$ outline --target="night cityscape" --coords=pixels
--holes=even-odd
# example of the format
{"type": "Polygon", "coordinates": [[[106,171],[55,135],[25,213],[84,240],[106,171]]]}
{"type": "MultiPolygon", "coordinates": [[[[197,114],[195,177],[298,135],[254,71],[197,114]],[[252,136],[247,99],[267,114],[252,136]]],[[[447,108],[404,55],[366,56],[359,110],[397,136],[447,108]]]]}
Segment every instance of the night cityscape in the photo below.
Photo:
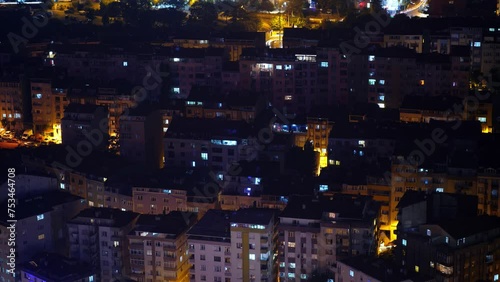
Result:
{"type": "Polygon", "coordinates": [[[17,0],[0,0],[0,264],[0,282],[288,282],[500,282],[500,0],[17,0]]]}

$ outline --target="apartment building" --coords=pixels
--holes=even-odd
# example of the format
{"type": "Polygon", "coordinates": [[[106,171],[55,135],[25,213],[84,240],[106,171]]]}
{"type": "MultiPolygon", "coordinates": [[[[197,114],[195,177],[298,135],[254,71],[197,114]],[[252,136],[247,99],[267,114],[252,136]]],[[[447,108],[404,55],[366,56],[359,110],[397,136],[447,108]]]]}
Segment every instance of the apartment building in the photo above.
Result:
{"type": "Polygon", "coordinates": [[[232,275],[240,271],[236,267],[236,262],[231,261],[231,235],[230,226],[232,211],[210,210],[187,232],[189,251],[189,261],[191,265],[190,272],[190,282],[205,281],[215,281],[228,282],[232,280],[232,275]]]}
{"type": "Polygon", "coordinates": [[[255,139],[251,137],[249,124],[243,121],[237,121],[214,119],[199,119],[176,117],[173,121],[164,137],[165,159],[166,166],[197,167],[209,167],[214,169],[218,174],[222,173],[228,169],[225,165],[240,161],[252,156],[255,151],[251,151],[257,144],[255,139]]]}
{"type": "Polygon", "coordinates": [[[185,282],[189,281],[189,271],[190,267],[186,233],[196,220],[196,214],[192,213],[187,213],[174,211],[166,215],[140,215],[135,228],[130,232],[128,236],[130,256],[130,271],[132,279],[140,281],[150,281],[185,282]]]}
{"type": "Polygon", "coordinates": [[[363,254],[368,255],[375,254],[378,242],[378,237],[380,205],[372,200],[371,197],[346,195],[337,194],[332,197],[296,197],[292,198],[280,217],[280,239],[281,243],[279,255],[281,279],[296,281],[308,279],[314,271],[335,273],[338,260],[349,257],[363,254]]]}
{"type": "MultiPolygon", "coordinates": [[[[56,252],[62,254],[67,252],[67,245],[65,239],[69,237],[65,231],[65,223],[85,208],[86,203],[82,198],[60,191],[54,191],[24,198],[17,199],[15,218],[16,219],[15,228],[16,235],[15,239],[16,245],[16,264],[20,264],[28,261],[39,252],[56,252]]],[[[10,229],[13,225],[7,220],[11,219],[6,212],[0,221],[0,252],[2,256],[0,263],[0,267],[4,270],[0,274],[1,279],[5,281],[16,281],[11,274],[7,273],[6,270],[12,268],[7,265],[9,262],[6,258],[9,254],[12,247],[9,243],[10,229]]],[[[20,269],[16,269],[15,277],[20,277],[20,269]]],[[[7,201],[4,201],[2,205],[7,210],[7,201]]]]}
{"type": "Polygon", "coordinates": [[[110,136],[115,136],[119,133],[120,123],[119,125],[121,115],[128,110],[136,106],[136,101],[133,96],[132,90],[126,91],[126,90],[122,92],[118,87],[101,87],[97,89],[97,96],[95,102],[96,106],[103,106],[108,108],[109,114],[109,122],[108,127],[110,136]]]}
{"type": "Polygon", "coordinates": [[[41,253],[36,255],[29,262],[20,265],[21,272],[20,281],[25,282],[61,281],[74,282],[92,282],[97,281],[97,276],[95,272],[93,272],[90,266],[83,264],[79,262],[54,253],[41,253]]]}
{"type": "Polygon", "coordinates": [[[215,90],[208,87],[196,86],[192,86],[189,97],[185,103],[185,117],[190,118],[217,118],[238,121],[243,120],[251,123],[255,118],[258,111],[258,103],[264,98],[252,93],[231,93],[227,95],[221,95],[215,90]]]}
{"type": "Polygon", "coordinates": [[[23,128],[23,99],[22,95],[20,82],[15,80],[9,81],[0,81],[0,119],[7,121],[7,130],[18,130],[23,128]]]}
{"type": "Polygon", "coordinates": [[[271,49],[265,54],[243,52],[240,62],[241,84],[242,88],[259,92],[265,94],[271,102],[280,112],[302,114],[308,113],[313,106],[327,102],[330,104],[347,103],[347,59],[343,57],[338,49],[332,48],[306,50],[298,49],[271,49]]]}
{"type": "Polygon", "coordinates": [[[173,48],[168,52],[169,80],[171,81],[170,96],[179,99],[185,99],[190,95],[191,87],[195,85],[218,87],[222,87],[222,66],[225,58],[224,49],[220,48],[173,48]]]}
{"type": "Polygon", "coordinates": [[[127,236],[134,226],[139,214],[129,211],[122,211],[117,209],[105,208],[94,208],[96,207],[83,210],[70,221],[67,224],[70,246],[70,257],[79,261],[89,264],[96,275],[96,281],[112,281],[119,278],[128,277],[129,262],[128,243],[127,236]]]}
{"type": "Polygon", "coordinates": [[[120,116],[120,155],[125,159],[136,163],[140,163],[149,168],[158,169],[163,167],[164,162],[163,153],[164,153],[162,140],[163,132],[163,118],[160,111],[151,107],[144,105],[130,110],[127,115],[120,116]]]}
{"type": "Polygon", "coordinates": [[[60,142],[62,138],[61,133],[61,121],[64,116],[64,110],[69,103],[67,97],[68,87],[64,81],[45,79],[31,79],[31,95],[32,111],[34,130],[35,133],[47,136],[53,141],[60,142]]]}
{"type": "Polygon", "coordinates": [[[76,146],[82,142],[90,143],[94,147],[98,149],[107,148],[108,142],[108,119],[109,113],[106,108],[92,105],[69,104],[64,111],[64,116],[61,121],[62,141],[64,145],[76,146]]]}
{"type": "Polygon", "coordinates": [[[435,277],[436,281],[476,281],[480,280],[491,281],[497,281],[499,262],[493,258],[499,255],[496,247],[500,239],[500,222],[498,217],[488,216],[477,216],[475,206],[477,198],[471,196],[443,194],[437,193],[425,198],[425,193],[414,192],[404,196],[400,204],[400,215],[402,223],[398,228],[398,239],[396,251],[396,261],[406,269],[435,277]]]}
{"type": "Polygon", "coordinates": [[[172,211],[187,211],[187,191],[178,189],[164,189],[164,187],[157,188],[149,187],[133,187],[132,193],[133,203],[133,210],[138,213],[145,214],[167,214],[172,211]]]}
{"type": "Polygon", "coordinates": [[[443,95],[449,95],[465,97],[469,89],[468,79],[470,59],[469,55],[453,52],[449,55],[439,54],[418,54],[413,50],[401,47],[389,47],[365,51],[367,52],[352,57],[352,62],[349,66],[349,88],[352,94],[358,101],[363,102],[375,103],[381,108],[399,108],[404,98],[408,95],[426,95],[430,96],[443,95]]]}

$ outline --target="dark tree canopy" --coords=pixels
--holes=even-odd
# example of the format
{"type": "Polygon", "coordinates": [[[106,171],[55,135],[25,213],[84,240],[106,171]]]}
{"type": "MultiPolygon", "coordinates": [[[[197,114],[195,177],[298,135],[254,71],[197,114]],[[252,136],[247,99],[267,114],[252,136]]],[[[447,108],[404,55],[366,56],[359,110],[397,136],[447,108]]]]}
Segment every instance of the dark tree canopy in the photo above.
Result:
{"type": "Polygon", "coordinates": [[[218,12],[215,5],[212,3],[206,2],[202,2],[198,1],[190,7],[190,20],[193,21],[203,24],[208,25],[213,25],[216,21],[218,17],[218,12]]]}

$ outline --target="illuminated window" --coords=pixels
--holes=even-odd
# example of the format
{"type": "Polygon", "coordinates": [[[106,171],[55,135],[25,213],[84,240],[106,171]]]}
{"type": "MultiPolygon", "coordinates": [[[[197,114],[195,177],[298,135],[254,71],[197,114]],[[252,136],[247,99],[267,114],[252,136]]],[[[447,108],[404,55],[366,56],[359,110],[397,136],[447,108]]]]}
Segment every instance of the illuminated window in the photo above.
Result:
{"type": "Polygon", "coordinates": [[[201,153],[201,156],[202,160],[208,160],[208,153],[201,153]]]}
{"type": "Polygon", "coordinates": [[[40,93],[39,93],[35,95],[35,98],[40,99],[42,98],[42,94],[40,93]]]}
{"type": "Polygon", "coordinates": [[[426,231],[427,236],[431,236],[431,231],[432,230],[428,229],[426,231]]]}
{"type": "Polygon", "coordinates": [[[331,218],[336,218],[336,214],[334,213],[328,213],[328,217],[331,218]]]}
{"type": "Polygon", "coordinates": [[[321,184],[323,185],[319,185],[319,191],[321,192],[328,191],[328,185],[321,184]]]}
{"type": "Polygon", "coordinates": [[[295,274],[293,273],[288,273],[288,277],[291,278],[295,278],[295,274]]]}
{"type": "Polygon", "coordinates": [[[180,92],[180,88],[178,87],[174,87],[173,86],[172,91],[174,94],[179,94],[180,92]]]}
{"type": "Polygon", "coordinates": [[[294,263],[290,263],[289,266],[289,268],[293,268],[292,269],[296,268],[296,264],[294,263]]]}
{"type": "Polygon", "coordinates": [[[495,30],[495,28],[489,28],[490,33],[491,32],[494,32],[495,30]]]}
{"type": "Polygon", "coordinates": [[[45,236],[44,234],[40,234],[38,237],[38,240],[42,240],[46,237],[45,236]]]}
{"type": "Polygon", "coordinates": [[[402,239],[402,244],[403,246],[407,246],[407,240],[406,239],[402,239]]]}
{"type": "Polygon", "coordinates": [[[379,80],[379,84],[381,85],[385,85],[385,80],[379,80]]]}
{"type": "Polygon", "coordinates": [[[192,161],[192,167],[196,167],[196,162],[194,161],[192,161]]]}
{"type": "Polygon", "coordinates": [[[39,214],[41,215],[37,215],[37,221],[43,220],[44,218],[44,214],[39,214]]]}
{"type": "Polygon", "coordinates": [[[385,108],[385,104],[383,103],[378,103],[377,106],[378,104],[379,108],[385,108]]]}
{"type": "Polygon", "coordinates": [[[474,47],[481,47],[481,42],[474,42],[474,47]]]}
{"type": "Polygon", "coordinates": [[[443,193],[444,192],[444,188],[436,188],[436,192],[443,193]]]}
{"type": "Polygon", "coordinates": [[[288,101],[291,100],[292,100],[293,97],[291,95],[287,95],[283,98],[288,101]]]}
{"type": "Polygon", "coordinates": [[[124,67],[127,67],[128,66],[128,62],[124,61],[123,64],[124,67]]]}
{"type": "Polygon", "coordinates": [[[118,247],[119,245],[119,241],[114,241],[113,243],[114,247],[118,247]]]}
{"type": "Polygon", "coordinates": [[[276,70],[282,70],[282,65],[276,65],[276,70]]]}
{"type": "Polygon", "coordinates": [[[445,243],[447,243],[448,245],[449,241],[449,237],[445,237],[445,243]]]}
{"type": "Polygon", "coordinates": [[[415,268],[415,272],[417,272],[418,274],[419,270],[419,266],[416,265],[415,268]]]}
{"type": "Polygon", "coordinates": [[[363,147],[364,148],[366,143],[365,140],[359,140],[358,143],[359,147],[363,147]]]}
{"type": "Polygon", "coordinates": [[[292,69],[292,65],[284,65],[284,69],[287,70],[291,70],[292,69]]]}
{"type": "Polygon", "coordinates": [[[180,62],[180,59],[178,58],[173,58],[173,61],[176,62],[180,62]]]}
{"type": "Polygon", "coordinates": [[[487,121],[486,117],[479,117],[477,118],[479,122],[480,120],[481,123],[485,123],[487,121]]]}
{"type": "Polygon", "coordinates": [[[425,80],[420,80],[419,84],[422,86],[426,85],[425,84],[425,80]]]}
{"type": "Polygon", "coordinates": [[[354,277],[354,271],[352,270],[350,270],[349,273],[350,276],[353,277],[354,277]]]}
{"type": "Polygon", "coordinates": [[[327,68],[328,66],[328,62],[321,62],[320,66],[324,68],[327,68]]]}
{"type": "Polygon", "coordinates": [[[376,79],[370,79],[368,80],[369,84],[370,85],[375,85],[376,81],[376,79]]]}
{"type": "Polygon", "coordinates": [[[256,177],[255,180],[254,184],[255,182],[255,185],[260,185],[261,179],[261,178],[256,177]]]}
{"type": "Polygon", "coordinates": [[[89,278],[89,282],[94,282],[94,276],[90,276],[89,278]]]}
{"type": "Polygon", "coordinates": [[[64,183],[60,183],[60,189],[65,189],[65,184],[64,183]]]}
{"type": "Polygon", "coordinates": [[[255,254],[249,254],[249,259],[251,260],[255,260],[255,254]]]}
{"type": "Polygon", "coordinates": [[[499,274],[495,274],[494,277],[494,281],[498,281],[499,279],[499,274]]]}
{"type": "Polygon", "coordinates": [[[288,244],[288,247],[295,248],[296,245],[295,242],[288,242],[287,246],[288,244]]]}
{"type": "Polygon", "coordinates": [[[385,101],[385,96],[384,95],[380,95],[379,97],[379,101],[385,101]]]}
{"type": "Polygon", "coordinates": [[[375,60],[375,56],[371,55],[367,57],[369,58],[368,59],[370,62],[375,60]]]}

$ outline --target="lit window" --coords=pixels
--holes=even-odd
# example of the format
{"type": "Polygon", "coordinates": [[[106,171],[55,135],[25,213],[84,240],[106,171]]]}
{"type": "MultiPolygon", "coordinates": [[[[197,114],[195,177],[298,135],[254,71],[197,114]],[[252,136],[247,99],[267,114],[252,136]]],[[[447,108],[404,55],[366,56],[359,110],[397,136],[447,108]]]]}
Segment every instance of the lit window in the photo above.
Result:
{"type": "Polygon", "coordinates": [[[127,67],[128,66],[128,62],[124,61],[123,64],[124,67],[127,67]]]}
{"type": "Polygon", "coordinates": [[[292,65],[284,65],[284,69],[287,70],[291,70],[292,69],[292,65]]]}
{"type": "Polygon", "coordinates": [[[261,179],[261,178],[256,177],[255,180],[254,184],[255,182],[255,185],[260,185],[261,179]]]}
{"type": "Polygon", "coordinates": [[[490,33],[491,32],[494,32],[495,30],[495,28],[489,28],[490,33]]]}
{"type": "Polygon", "coordinates": [[[173,61],[176,62],[180,62],[180,59],[178,58],[173,58],[173,61]]]}
{"type": "Polygon", "coordinates": [[[449,241],[449,237],[445,237],[445,243],[447,243],[448,245],[449,241]]]}
{"type": "Polygon", "coordinates": [[[90,276],[89,278],[89,282],[94,282],[94,276],[90,276]]]}
{"type": "Polygon", "coordinates": [[[474,42],[474,47],[481,47],[481,42],[474,42]]]}
{"type": "Polygon", "coordinates": [[[291,95],[287,95],[283,98],[288,101],[291,100],[292,100],[293,97],[291,95]]]}
{"type": "Polygon", "coordinates": [[[379,80],[379,84],[381,85],[385,85],[385,80],[379,80]]]}
{"type": "Polygon", "coordinates": [[[196,167],[196,162],[194,161],[192,161],[192,167],[196,167]]]}
{"type": "Polygon", "coordinates": [[[320,66],[324,68],[327,68],[328,66],[328,62],[321,62],[320,66]]]}
{"type": "Polygon", "coordinates": [[[419,266],[416,265],[415,268],[415,272],[418,273],[419,271],[419,266]]]}
{"type": "Polygon", "coordinates": [[[288,242],[288,245],[287,243],[288,247],[293,248],[295,248],[296,245],[295,242],[288,242]]]}
{"type": "Polygon", "coordinates": [[[370,85],[375,85],[376,81],[376,79],[370,79],[368,80],[369,84],[370,85]]]}
{"type": "Polygon", "coordinates": [[[38,240],[42,240],[46,237],[45,236],[44,234],[40,234],[38,237],[38,240]]]}
{"type": "Polygon", "coordinates": [[[370,62],[375,60],[375,56],[371,55],[367,57],[369,58],[368,59],[370,62]]]}
{"type": "Polygon", "coordinates": [[[41,215],[37,215],[37,221],[43,220],[44,218],[44,214],[39,214],[41,215]]]}
{"type": "Polygon", "coordinates": [[[276,65],[276,70],[282,70],[282,65],[276,65]]]}
{"type": "Polygon", "coordinates": [[[334,213],[329,213],[328,216],[330,218],[336,218],[336,214],[334,213]]]}
{"type": "Polygon", "coordinates": [[[486,118],[487,117],[478,117],[478,119],[477,117],[478,121],[482,122],[480,123],[485,123],[487,121],[486,118]]]}
{"type": "Polygon", "coordinates": [[[443,193],[444,192],[444,188],[436,188],[436,192],[443,193]]]}
{"type": "Polygon", "coordinates": [[[293,273],[288,273],[288,277],[291,278],[295,278],[295,274],[293,273]]]}
{"type": "Polygon", "coordinates": [[[365,144],[365,140],[359,140],[358,143],[359,146],[364,148],[366,143],[365,144]]]}
{"type": "Polygon", "coordinates": [[[328,185],[321,184],[323,185],[319,185],[319,191],[321,192],[328,191],[328,185]]]}
{"type": "Polygon", "coordinates": [[[40,93],[39,93],[35,95],[37,99],[41,99],[42,98],[42,94],[40,93]]]}
{"type": "Polygon", "coordinates": [[[249,259],[251,260],[255,260],[255,254],[249,254],[249,259]]]}
{"type": "Polygon", "coordinates": [[[384,95],[380,95],[379,97],[379,101],[385,101],[385,96],[384,95]]]}
{"type": "Polygon", "coordinates": [[[65,189],[65,184],[64,183],[60,183],[60,189],[65,189]]]}
{"type": "Polygon", "coordinates": [[[118,247],[119,245],[119,241],[114,241],[113,243],[114,247],[118,247]]]}
{"type": "Polygon", "coordinates": [[[293,268],[292,269],[296,268],[296,264],[294,263],[290,263],[289,266],[289,268],[293,268]]]}
{"type": "Polygon", "coordinates": [[[208,160],[208,153],[201,153],[201,156],[202,160],[208,160]]]}
{"type": "Polygon", "coordinates": [[[17,118],[21,118],[21,114],[17,113],[15,113],[14,116],[14,118],[19,119],[17,118]]]}
{"type": "Polygon", "coordinates": [[[403,246],[407,246],[407,240],[406,239],[402,239],[402,244],[403,246]]]}
{"type": "Polygon", "coordinates": [[[377,106],[378,104],[379,108],[385,108],[385,103],[378,103],[377,106]]]}
{"type": "Polygon", "coordinates": [[[499,279],[499,274],[495,274],[494,277],[494,281],[498,281],[499,279]]]}
{"type": "Polygon", "coordinates": [[[174,94],[179,94],[180,92],[180,88],[178,87],[174,87],[173,86],[172,91],[174,94]]]}
{"type": "Polygon", "coordinates": [[[420,82],[419,82],[421,86],[424,86],[425,84],[425,80],[420,80],[420,82]]]}
{"type": "Polygon", "coordinates": [[[350,276],[353,277],[354,277],[354,271],[352,270],[350,270],[349,273],[350,276]]]}
{"type": "Polygon", "coordinates": [[[431,230],[429,229],[428,228],[426,232],[427,236],[431,236],[431,230]]]}

